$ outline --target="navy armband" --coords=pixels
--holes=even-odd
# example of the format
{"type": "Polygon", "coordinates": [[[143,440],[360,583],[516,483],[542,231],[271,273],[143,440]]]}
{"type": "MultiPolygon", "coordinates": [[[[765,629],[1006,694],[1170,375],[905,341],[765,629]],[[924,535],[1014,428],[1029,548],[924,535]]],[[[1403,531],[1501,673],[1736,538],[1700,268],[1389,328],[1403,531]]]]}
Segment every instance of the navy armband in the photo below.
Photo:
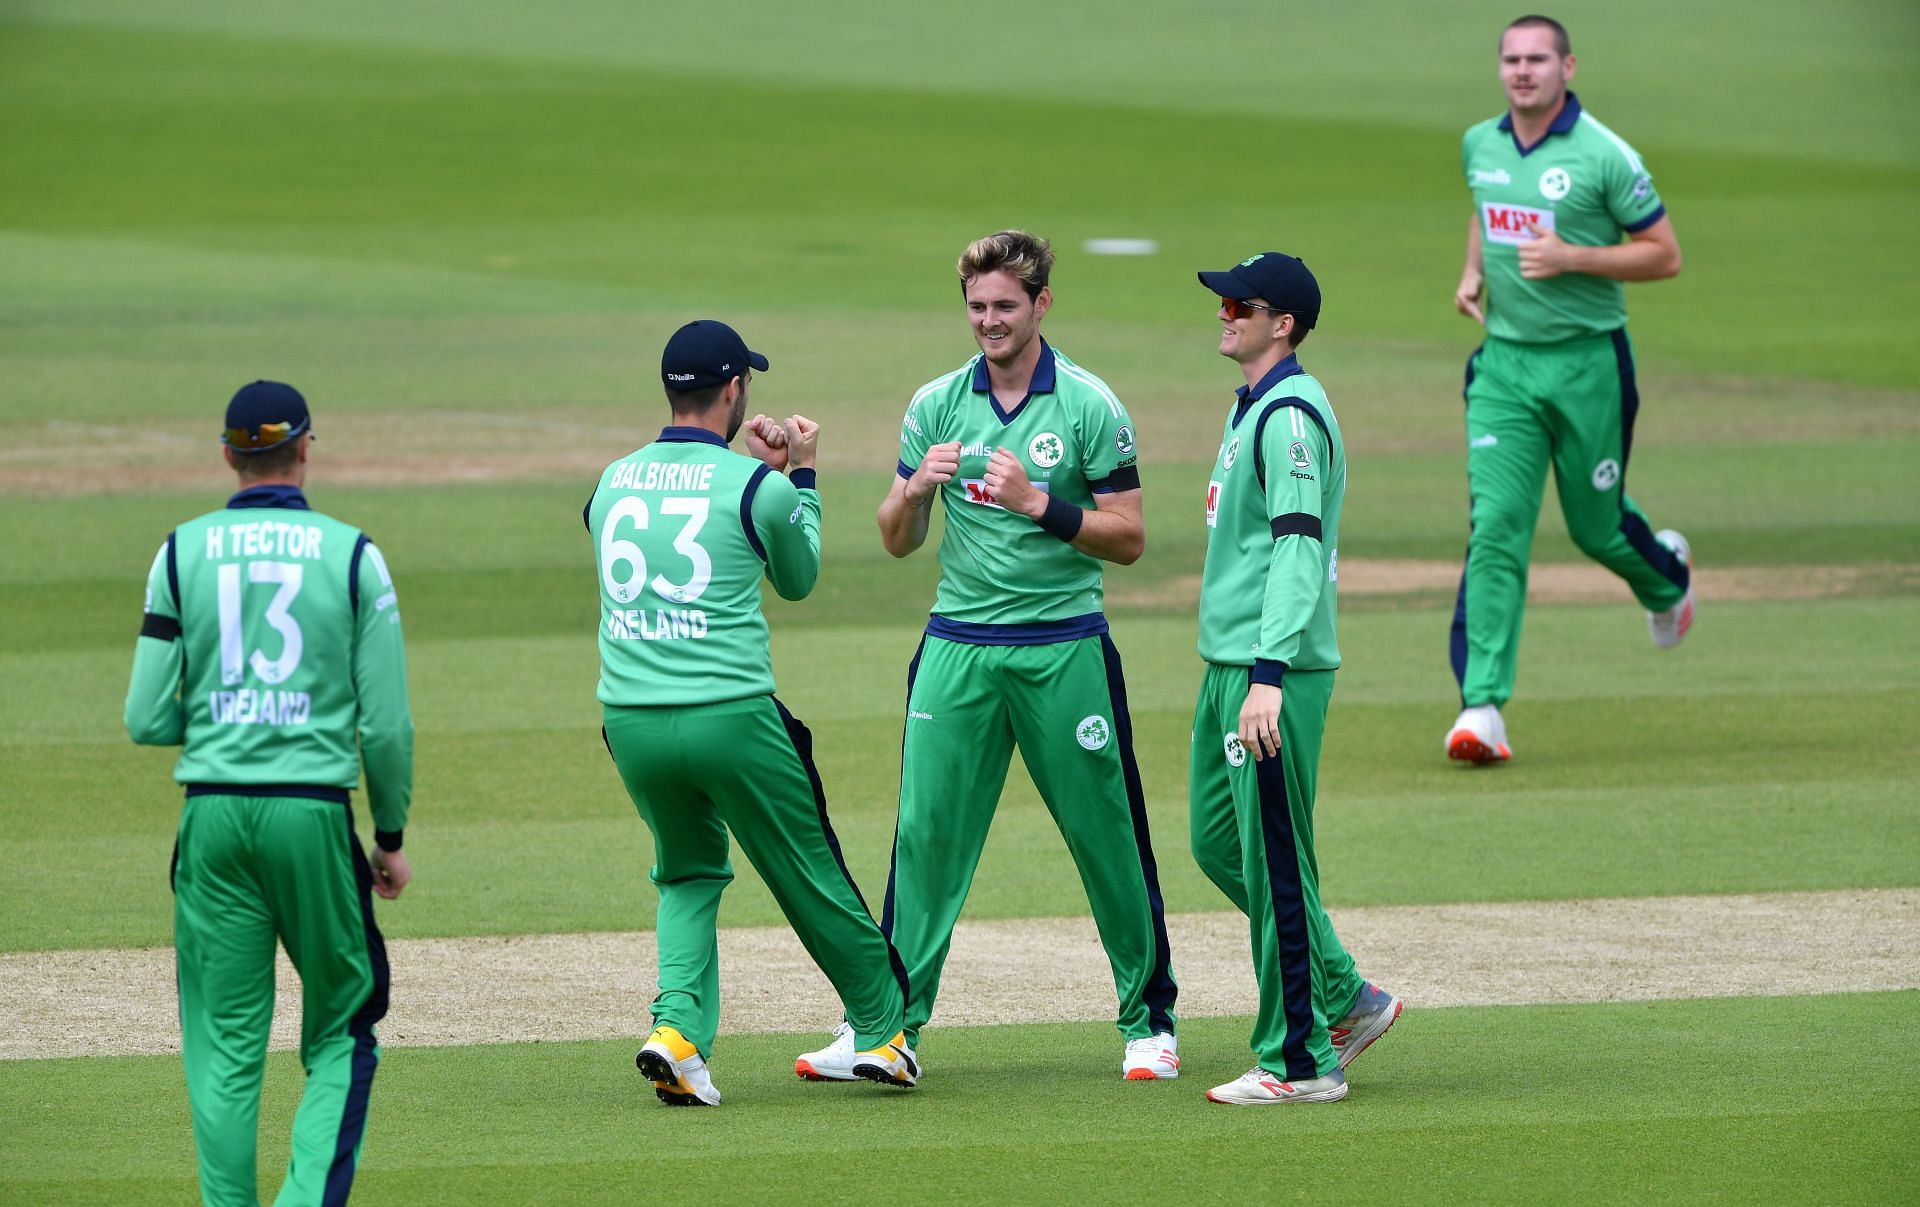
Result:
{"type": "Polygon", "coordinates": [[[1302,535],[1318,540],[1322,540],[1322,522],[1320,517],[1302,512],[1296,512],[1273,518],[1270,525],[1272,535],[1275,540],[1288,535],[1302,535]]]}
{"type": "Polygon", "coordinates": [[[376,828],[374,835],[375,843],[378,848],[389,853],[397,853],[402,849],[404,830],[385,831],[376,828]]]}
{"type": "Polygon", "coordinates": [[[1071,542],[1081,529],[1084,519],[1084,510],[1049,493],[1045,510],[1036,522],[1041,528],[1065,542],[1071,542]]]}
{"type": "Polygon", "coordinates": [[[145,613],[139,636],[155,638],[165,641],[176,641],[181,637],[182,629],[178,619],[153,613],[145,613]]]}

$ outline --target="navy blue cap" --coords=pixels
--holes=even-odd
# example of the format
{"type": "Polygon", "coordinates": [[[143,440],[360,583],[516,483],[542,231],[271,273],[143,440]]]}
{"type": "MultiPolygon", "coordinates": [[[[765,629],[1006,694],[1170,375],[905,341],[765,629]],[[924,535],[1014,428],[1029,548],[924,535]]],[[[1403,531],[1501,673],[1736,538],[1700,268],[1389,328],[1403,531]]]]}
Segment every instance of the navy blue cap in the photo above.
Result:
{"type": "Polygon", "coordinates": [[[286,383],[264,380],[256,380],[237,391],[230,401],[226,414],[226,430],[221,438],[228,447],[239,453],[254,453],[277,447],[297,438],[310,429],[310,416],[306,401],[299,391],[286,383]]]}
{"type": "Polygon", "coordinates": [[[697,320],[682,327],[669,339],[662,356],[662,378],[666,387],[675,390],[696,390],[721,385],[748,370],[766,371],[770,365],[765,357],[749,350],[737,332],[725,323],[715,320],[697,320]]]}
{"type": "Polygon", "coordinates": [[[1220,297],[1241,300],[1260,298],[1273,308],[1294,313],[1303,329],[1312,329],[1316,324],[1321,310],[1321,293],[1316,278],[1301,260],[1280,252],[1270,251],[1257,254],[1226,270],[1215,272],[1201,271],[1197,275],[1200,282],[1220,297]]]}

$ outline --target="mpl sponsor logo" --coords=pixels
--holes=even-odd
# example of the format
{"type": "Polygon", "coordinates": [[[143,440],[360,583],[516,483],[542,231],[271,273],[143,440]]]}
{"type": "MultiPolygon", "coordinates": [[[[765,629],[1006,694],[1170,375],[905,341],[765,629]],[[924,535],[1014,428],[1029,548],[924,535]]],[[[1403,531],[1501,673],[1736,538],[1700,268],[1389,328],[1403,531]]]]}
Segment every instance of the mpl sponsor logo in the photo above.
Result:
{"type": "Polygon", "coordinates": [[[1217,510],[1222,487],[1222,483],[1216,480],[1208,483],[1205,501],[1205,517],[1206,525],[1211,528],[1216,526],[1217,510]]]}
{"type": "Polygon", "coordinates": [[[1535,237],[1528,228],[1530,222],[1546,233],[1555,230],[1554,215],[1552,211],[1505,203],[1482,202],[1483,236],[1487,242],[1517,245],[1533,241],[1535,237]]]}
{"type": "MultiPolygon", "coordinates": [[[[981,479],[963,479],[959,482],[967,502],[998,509],[1005,509],[993,494],[985,481],[981,479]]],[[[1050,491],[1050,482],[1031,482],[1034,489],[1044,492],[1050,491]]]]}

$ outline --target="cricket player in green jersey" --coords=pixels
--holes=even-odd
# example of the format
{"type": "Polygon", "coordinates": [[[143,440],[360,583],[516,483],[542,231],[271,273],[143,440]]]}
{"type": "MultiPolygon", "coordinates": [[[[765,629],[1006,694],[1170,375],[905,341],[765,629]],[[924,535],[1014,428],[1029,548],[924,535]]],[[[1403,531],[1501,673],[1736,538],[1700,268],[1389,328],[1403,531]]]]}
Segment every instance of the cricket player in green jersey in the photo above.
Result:
{"type": "Polygon", "coordinates": [[[262,1079],[275,996],[275,943],[282,942],[302,982],[301,1058],[307,1079],[293,1127],[290,1162],[276,1200],[281,1205],[345,1203],[359,1160],[379,1049],[373,1028],[388,1008],[389,969],[370,894],[396,898],[412,876],[401,846],[412,790],[412,728],[397,596],[384,559],[364,533],[311,509],[303,493],[313,429],[305,398],[285,383],[257,381],[236,392],[227,410],[224,454],[241,487],[223,509],[192,519],[169,534],[152,563],[125,711],[126,728],[138,744],[183,747],[173,774],[186,787],[172,870],[182,1043],[202,1197],[209,1204],[257,1204],[256,1137],[262,1079]],[[375,833],[370,861],[355,835],[349,796],[364,770],[375,833]]]}
{"type": "Polygon", "coordinates": [[[902,966],[849,874],[828,817],[809,730],[776,699],[759,583],[763,576],[784,599],[808,596],[819,575],[821,511],[814,462],[819,427],[805,417],[745,419],[752,374],[769,366],[725,323],[703,319],[680,328],[665,346],[661,370],[673,419],[656,440],[608,465],[583,515],[596,551],[600,584],[599,641],[605,741],[628,792],[654,838],[659,992],[652,1004],[653,1028],[635,1062],[669,1105],[717,1105],[721,1100],[708,1069],[720,1017],[716,913],[731,876],[728,831],[759,873],[803,944],[838,992],[856,1040],[848,1074],[899,1087],[913,1087],[920,1072],[903,1029],[906,988],[902,966]],[[749,457],[727,447],[744,424],[749,457]]]}
{"type": "Polygon", "coordinates": [[[1452,628],[1450,653],[1464,708],[1445,739],[1448,757],[1484,765],[1512,757],[1501,711],[1514,687],[1532,538],[1550,462],[1569,534],[1582,551],[1624,579],[1646,610],[1654,645],[1670,649],[1686,636],[1694,615],[1689,544],[1676,530],[1655,531],[1625,489],[1638,398],[1622,283],[1674,277],[1682,263],[1677,238],[1648,170],[1634,149],[1585,110],[1568,87],[1576,69],[1566,30],[1550,18],[1527,15],[1507,26],[1500,43],[1500,76],[1510,110],[1469,128],[1462,143],[1463,168],[1474,202],[1456,308],[1485,325],[1487,339],[1468,361],[1465,393],[1472,528],[1452,628]]]}
{"type": "MultiPolygon", "coordinates": [[[[932,1015],[941,971],[1017,746],[1069,849],[1086,891],[1118,991],[1124,1077],[1141,1081],[1178,1076],[1174,1007],[1176,991],[1120,661],[1102,611],[1102,562],[1133,563],[1145,548],[1135,433],[1125,408],[1103,382],[1041,339],[1038,328],[1050,305],[1051,245],[1024,231],[1006,230],[973,242],[958,260],[960,284],[980,354],[917,391],[904,416],[897,476],[878,515],[884,546],[900,558],[923,545],[935,496],[946,506],[937,594],[923,641],[909,666],[899,814],[883,924],[905,962],[910,990],[906,1020],[910,1043],[932,1015]]],[[[803,1075],[845,1080],[854,1044],[843,1028],[830,1046],[798,1058],[803,1075]]]]}
{"type": "Polygon", "coordinates": [[[1340,657],[1336,637],[1338,537],[1348,465],[1338,423],[1322,385],[1301,367],[1294,352],[1320,318],[1321,294],[1316,278],[1299,259],[1270,250],[1198,279],[1220,298],[1220,353],[1240,364],[1246,378],[1229,412],[1205,500],[1207,539],[1199,614],[1199,652],[1205,663],[1190,740],[1191,843],[1199,867],[1249,919],[1259,1003],[1251,1044],[1259,1062],[1246,1075],[1207,1092],[1212,1101],[1240,1106],[1337,1101],[1348,1093],[1343,1069],[1390,1027],[1403,1008],[1399,999],[1360,978],[1321,904],[1312,817],[1323,731],[1340,657]]]}

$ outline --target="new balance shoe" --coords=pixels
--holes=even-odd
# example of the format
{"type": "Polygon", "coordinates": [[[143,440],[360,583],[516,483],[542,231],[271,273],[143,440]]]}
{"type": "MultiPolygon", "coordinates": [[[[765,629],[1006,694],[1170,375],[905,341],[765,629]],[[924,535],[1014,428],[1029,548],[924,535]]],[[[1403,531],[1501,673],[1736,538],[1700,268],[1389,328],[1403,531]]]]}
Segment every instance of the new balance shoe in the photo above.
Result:
{"type": "MultiPolygon", "coordinates": [[[[1675,647],[1685,638],[1693,621],[1695,609],[1695,595],[1691,585],[1680,602],[1671,608],[1659,612],[1649,611],[1647,615],[1650,636],[1656,648],[1667,649],[1675,647]]],[[[1690,546],[1685,537],[1675,530],[1665,529],[1655,534],[1655,540],[1670,550],[1691,568],[1690,546]]]]}
{"type": "Polygon", "coordinates": [[[856,1051],[856,1040],[851,1024],[843,1021],[834,1028],[832,1042],[821,1049],[801,1054],[795,1061],[795,1072],[801,1078],[813,1081],[852,1081],[858,1079],[853,1067],[856,1051]]]}
{"type": "Polygon", "coordinates": [[[1177,1040],[1174,1034],[1163,1031],[1152,1036],[1128,1041],[1123,1058],[1123,1075],[1126,1080],[1146,1080],[1173,1079],[1178,1077],[1180,1061],[1177,1055],[1177,1040]]]}
{"type": "Polygon", "coordinates": [[[1213,1102],[1232,1105],[1269,1105],[1293,1103],[1334,1102],[1347,1097],[1348,1087],[1344,1074],[1338,1069],[1324,1076],[1308,1080],[1289,1081],[1256,1065],[1252,1070],[1233,1081],[1207,1091],[1206,1097],[1213,1102]]]}
{"type": "Polygon", "coordinates": [[[1368,981],[1364,986],[1353,1010],[1336,1025],[1329,1028],[1330,1041],[1338,1059],[1339,1067],[1343,1070],[1369,1046],[1386,1033],[1403,1010],[1402,1000],[1368,981]]]}
{"type": "Polygon", "coordinates": [[[906,1043],[904,1032],[899,1032],[890,1040],[877,1048],[856,1053],[851,1064],[853,1076],[900,1088],[913,1088],[921,1072],[913,1051],[906,1043]]]}
{"type": "Polygon", "coordinates": [[[675,1028],[661,1024],[655,1027],[636,1057],[636,1067],[653,1082],[657,1095],[662,1102],[678,1106],[719,1105],[721,1098],[696,1047],[675,1028]]]}
{"type": "Polygon", "coordinates": [[[1497,707],[1491,704],[1465,708],[1447,734],[1445,748],[1449,758],[1481,765],[1509,760],[1513,754],[1507,743],[1504,722],[1497,707]]]}

